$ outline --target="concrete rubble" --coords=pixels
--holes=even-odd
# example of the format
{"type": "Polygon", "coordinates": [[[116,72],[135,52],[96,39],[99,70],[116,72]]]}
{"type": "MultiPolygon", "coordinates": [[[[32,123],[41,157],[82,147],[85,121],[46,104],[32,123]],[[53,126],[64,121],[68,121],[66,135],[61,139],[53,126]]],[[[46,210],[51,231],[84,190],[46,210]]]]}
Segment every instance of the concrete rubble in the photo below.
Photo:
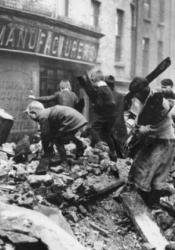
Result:
{"type": "MultiPolygon", "coordinates": [[[[40,141],[30,145],[30,150],[28,159],[24,162],[17,163],[5,153],[0,152],[0,189],[1,201],[12,206],[16,206],[39,211],[55,221],[60,226],[60,221],[64,220],[66,226],[65,230],[80,242],[84,246],[88,249],[98,250],[129,249],[144,249],[148,246],[138,234],[127,214],[119,198],[123,185],[127,179],[127,176],[131,163],[129,159],[124,160],[118,159],[117,163],[110,161],[107,146],[101,142],[94,148],[90,148],[90,141],[87,139],[82,139],[86,149],[83,156],[76,160],[75,157],[75,145],[71,143],[65,146],[68,157],[68,165],[64,166],[59,163],[50,165],[47,174],[37,175],[35,173],[40,161],[42,149],[40,141]],[[62,215],[61,219],[56,216],[57,212],[62,215]]],[[[161,202],[162,208],[157,211],[152,211],[154,218],[158,225],[164,233],[168,241],[174,241],[175,229],[174,210],[175,196],[161,198],[161,202]]],[[[0,229],[0,245],[5,249],[18,249],[17,245],[12,238],[17,237],[19,241],[24,241],[20,237],[0,229]]],[[[36,235],[25,235],[25,241],[38,247],[38,249],[49,249],[37,245],[36,235]]],[[[14,142],[3,145],[4,151],[8,151],[14,154],[15,146],[14,142]]],[[[173,174],[169,180],[173,183],[173,174]]]]}

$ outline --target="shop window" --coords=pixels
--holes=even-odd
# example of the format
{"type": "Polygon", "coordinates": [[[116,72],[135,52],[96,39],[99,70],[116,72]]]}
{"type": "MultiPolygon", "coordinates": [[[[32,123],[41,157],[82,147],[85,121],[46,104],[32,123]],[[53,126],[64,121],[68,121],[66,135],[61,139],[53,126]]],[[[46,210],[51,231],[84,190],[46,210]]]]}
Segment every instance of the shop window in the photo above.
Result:
{"type": "Polygon", "coordinates": [[[163,23],[165,18],[165,0],[159,0],[159,23],[163,23]]]}
{"type": "MultiPolygon", "coordinates": [[[[64,70],[60,69],[47,65],[45,67],[45,65],[40,68],[40,96],[50,95],[54,93],[59,90],[59,84],[62,79],[69,79],[70,77],[70,73],[64,70]]],[[[52,106],[54,104],[50,102],[48,106],[52,106]]]]}
{"type": "Polygon", "coordinates": [[[158,41],[158,43],[157,47],[158,45],[157,49],[157,53],[158,63],[160,63],[163,59],[163,42],[162,41],[158,41]]]}
{"type": "Polygon", "coordinates": [[[150,42],[149,38],[143,38],[142,41],[142,50],[143,54],[142,61],[142,70],[143,76],[146,76],[148,74],[149,64],[149,54],[150,46],[150,42]]]}
{"type": "Polygon", "coordinates": [[[40,72],[40,94],[41,96],[45,95],[49,95],[54,93],[57,89],[57,82],[56,71],[53,69],[48,68],[44,67],[41,67],[40,72]]]}
{"type": "Polygon", "coordinates": [[[151,17],[151,0],[144,0],[143,3],[144,18],[146,19],[150,19],[151,17]]]}
{"type": "Polygon", "coordinates": [[[100,11],[100,7],[101,3],[100,2],[96,0],[92,0],[93,14],[93,26],[96,28],[98,28],[99,24],[99,19],[100,11]]]}
{"type": "Polygon", "coordinates": [[[124,11],[119,9],[117,9],[116,16],[116,23],[115,27],[116,25],[115,38],[115,60],[116,62],[121,61],[122,57],[122,48],[123,32],[124,16],[124,11]]]}

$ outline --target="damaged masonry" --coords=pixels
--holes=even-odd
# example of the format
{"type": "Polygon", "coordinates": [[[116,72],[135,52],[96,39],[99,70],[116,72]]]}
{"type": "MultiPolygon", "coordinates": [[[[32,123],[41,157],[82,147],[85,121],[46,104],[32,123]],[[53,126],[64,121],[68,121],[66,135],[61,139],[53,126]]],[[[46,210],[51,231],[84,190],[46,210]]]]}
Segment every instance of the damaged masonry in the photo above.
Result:
{"type": "MultiPolygon", "coordinates": [[[[2,229],[0,234],[1,238],[1,245],[7,250],[10,244],[12,249],[20,249],[23,247],[34,249],[48,249],[56,249],[53,247],[63,243],[64,249],[69,249],[67,239],[71,245],[75,245],[75,249],[82,248],[74,243],[75,239],[71,238],[73,234],[84,245],[90,249],[102,249],[105,247],[112,246],[111,239],[110,235],[112,231],[108,228],[112,222],[114,227],[119,233],[121,239],[129,229],[119,225],[124,223],[128,228],[132,227],[126,217],[123,221],[124,216],[120,206],[116,206],[112,196],[110,197],[108,205],[108,195],[123,185],[124,181],[119,178],[117,165],[109,160],[108,153],[108,148],[102,144],[97,148],[92,149],[89,145],[83,156],[78,160],[74,160],[75,154],[75,145],[71,143],[65,146],[69,158],[70,164],[66,169],[60,165],[52,165],[46,175],[35,175],[36,169],[39,163],[38,157],[41,152],[41,144],[40,143],[30,145],[30,151],[29,158],[33,158],[29,163],[15,163],[12,158],[8,159],[5,151],[13,153],[14,144],[3,143],[1,155],[1,183],[0,187],[1,193],[1,201],[11,206],[2,204],[1,210],[2,214],[1,220],[2,229]],[[44,214],[57,224],[57,227],[63,228],[70,236],[63,232],[60,234],[57,228],[59,236],[57,241],[53,242],[52,235],[46,232],[49,238],[47,240],[35,223],[36,219],[32,221],[33,216],[41,216],[34,213],[30,215],[30,212],[19,209],[14,205],[31,209],[44,214]],[[121,214],[118,226],[115,222],[116,218],[111,219],[105,224],[104,219],[110,211],[114,214],[118,209],[121,214]],[[99,203],[104,203],[106,209],[98,212],[98,207],[102,207],[99,203]],[[9,216],[5,214],[9,210],[9,216]],[[10,212],[11,208],[15,213],[10,212]]],[[[40,225],[49,231],[47,219],[41,222],[46,224],[40,225]]],[[[134,235],[135,239],[134,247],[138,244],[135,233],[131,231],[130,240],[134,235]]],[[[83,142],[88,146],[89,140],[83,142]]],[[[52,232],[54,227],[52,226],[52,232]]]]}
{"type": "MultiPolygon", "coordinates": [[[[173,195],[168,198],[161,198],[162,209],[156,210],[151,213],[136,194],[129,193],[125,193],[119,198],[122,191],[127,180],[127,176],[131,163],[129,159],[124,160],[120,159],[117,163],[110,161],[109,156],[109,149],[102,141],[94,149],[90,145],[90,139],[82,138],[83,144],[87,147],[83,156],[76,160],[75,157],[75,146],[72,142],[66,145],[66,150],[69,164],[66,168],[55,161],[50,163],[49,170],[45,175],[36,175],[35,173],[40,161],[42,149],[41,142],[36,140],[33,144],[27,143],[29,137],[25,136],[16,146],[15,143],[4,143],[1,148],[0,159],[1,174],[0,179],[0,183],[1,202],[0,206],[1,228],[0,232],[1,246],[4,249],[55,249],[59,245],[61,249],[83,249],[75,239],[75,236],[81,244],[85,246],[85,249],[127,249],[128,244],[131,249],[163,249],[168,243],[163,236],[162,231],[166,235],[167,239],[172,241],[174,240],[173,195]],[[129,217],[130,215],[139,231],[135,230],[129,217]],[[22,161],[17,163],[13,160],[16,152],[16,161],[22,161]],[[24,155],[27,156],[27,161],[24,160],[24,155]],[[162,230],[158,230],[157,223],[162,230]],[[148,232],[145,230],[148,226],[148,232]],[[170,215],[167,211],[171,211],[170,215]],[[155,233],[155,237],[151,236],[155,233]]],[[[173,171],[169,182],[173,181],[173,171]]]]}

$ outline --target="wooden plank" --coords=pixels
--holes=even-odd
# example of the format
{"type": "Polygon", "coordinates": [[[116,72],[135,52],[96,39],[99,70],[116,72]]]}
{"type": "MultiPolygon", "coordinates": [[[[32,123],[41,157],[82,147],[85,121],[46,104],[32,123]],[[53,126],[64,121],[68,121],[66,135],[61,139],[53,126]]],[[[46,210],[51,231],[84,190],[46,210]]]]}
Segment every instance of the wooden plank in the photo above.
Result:
{"type": "Polygon", "coordinates": [[[164,250],[166,245],[168,245],[168,241],[166,239],[163,235],[160,229],[154,220],[151,214],[146,206],[144,202],[138,193],[134,191],[130,192],[126,192],[121,195],[122,200],[125,207],[131,219],[136,227],[138,231],[146,242],[150,243],[157,250],[164,250]]]}
{"type": "Polygon", "coordinates": [[[90,226],[101,233],[103,236],[108,237],[109,237],[109,232],[106,230],[102,228],[100,227],[102,226],[98,226],[96,223],[92,222],[89,222],[90,226]]]}
{"type": "Polygon", "coordinates": [[[107,185],[104,186],[103,183],[100,183],[94,184],[92,193],[89,194],[79,198],[75,203],[87,202],[93,200],[95,198],[101,197],[101,196],[111,193],[120,187],[125,184],[125,181],[121,179],[116,179],[118,180],[113,181],[107,185]]]}
{"type": "Polygon", "coordinates": [[[156,68],[146,76],[146,80],[147,79],[149,83],[151,82],[156,78],[162,73],[171,65],[171,61],[170,57],[168,57],[166,58],[159,63],[161,64],[158,64],[156,68]]]}

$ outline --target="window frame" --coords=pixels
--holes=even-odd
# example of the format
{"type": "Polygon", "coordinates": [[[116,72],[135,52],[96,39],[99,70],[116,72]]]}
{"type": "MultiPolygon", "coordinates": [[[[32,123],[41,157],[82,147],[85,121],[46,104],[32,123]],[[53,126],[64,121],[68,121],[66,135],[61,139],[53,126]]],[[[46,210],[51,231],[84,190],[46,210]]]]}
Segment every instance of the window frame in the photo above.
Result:
{"type": "Polygon", "coordinates": [[[149,64],[150,48],[150,38],[148,37],[143,37],[142,40],[142,74],[146,76],[148,74],[149,68],[149,64]],[[145,42],[145,45],[143,45],[143,42],[145,42]]]}
{"type": "Polygon", "coordinates": [[[143,0],[143,14],[144,20],[149,21],[151,20],[152,16],[152,1],[150,0],[143,0]],[[148,8],[148,9],[145,8],[149,7],[148,8]]]}
{"type": "Polygon", "coordinates": [[[117,8],[116,11],[116,22],[117,28],[115,34],[115,51],[114,60],[117,64],[117,62],[121,62],[122,60],[122,51],[123,53],[122,49],[123,51],[122,44],[123,38],[124,22],[124,14],[125,14],[124,10],[120,9],[117,8]]]}
{"type": "Polygon", "coordinates": [[[100,14],[101,2],[97,0],[91,0],[93,11],[93,24],[94,28],[98,28],[99,26],[99,20],[100,14]]]}
{"type": "Polygon", "coordinates": [[[158,19],[159,17],[159,23],[162,24],[165,22],[165,0],[159,0],[159,14],[158,19]]]}
{"type": "Polygon", "coordinates": [[[157,43],[157,60],[159,64],[163,59],[163,58],[164,52],[163,54],[164,50],[164,42],[162,40],[158,40],[157,43]],[[161,50],[161,54],[160,52],[161,50]]]}

